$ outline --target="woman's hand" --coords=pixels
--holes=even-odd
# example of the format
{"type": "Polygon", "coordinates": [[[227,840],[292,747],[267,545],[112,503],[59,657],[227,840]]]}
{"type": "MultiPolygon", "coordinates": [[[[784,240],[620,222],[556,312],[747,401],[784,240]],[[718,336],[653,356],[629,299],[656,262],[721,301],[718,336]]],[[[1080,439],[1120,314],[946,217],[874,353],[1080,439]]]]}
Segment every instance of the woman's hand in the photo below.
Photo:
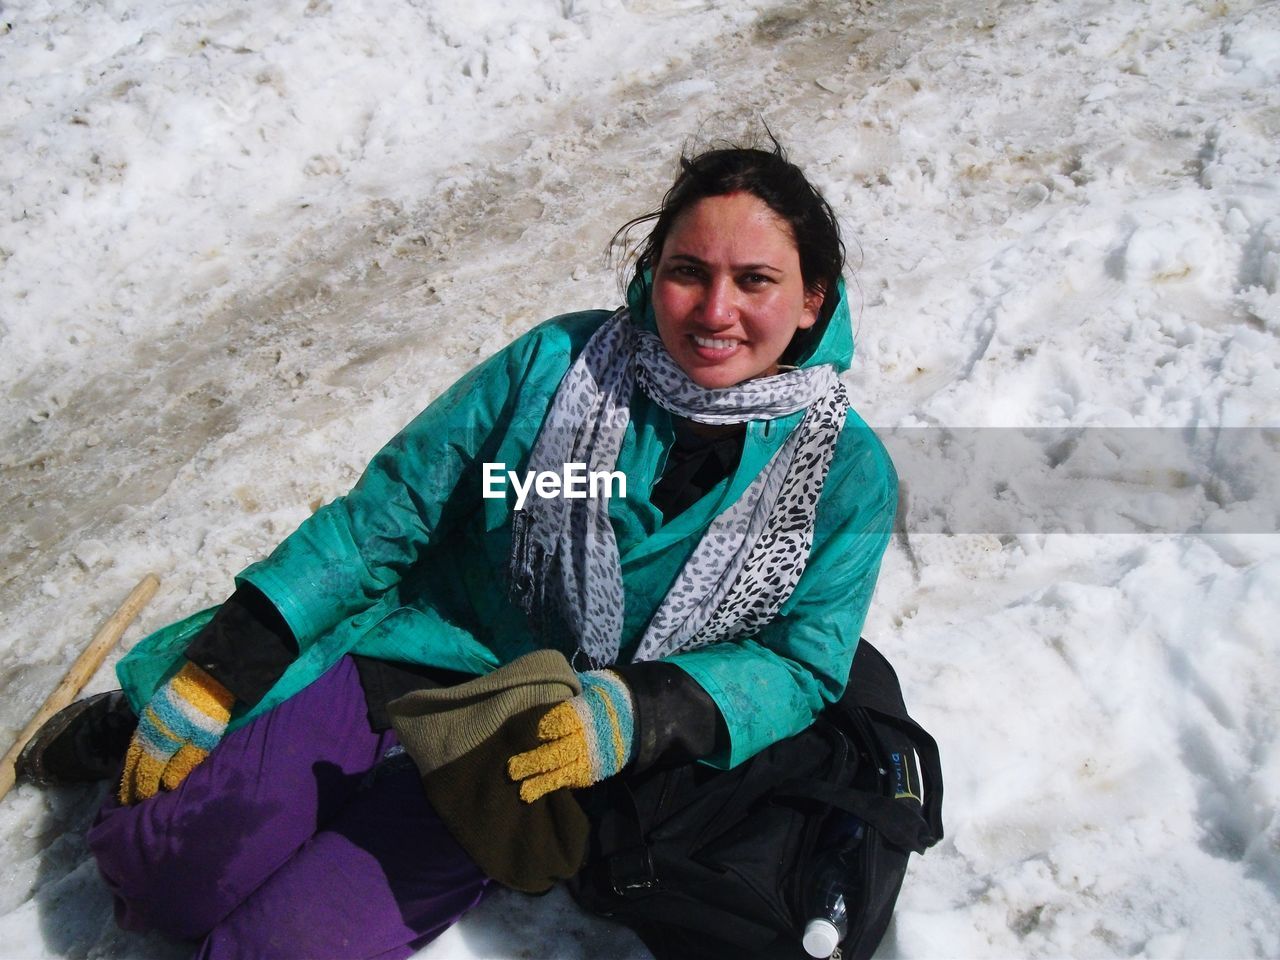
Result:
{"type": "Polygon", "coordinates": [[[629,688],[616,672],[605,670],[579,674],[583,690],[581,694],[554,707],[539,720],[537,735],[544,743],[534,749],[511,757],[508,763],[508,776],[519,784],[520,797],[527,804],[554,790],[564,787],[577,788],[589,786],[617,773],[626,765],[633,752],[634,728],[634,705],[629,688]]]}
{"type": "Polygon", "coordinates": [[[188,663],[157,691],[144,709],[126,754],[123,775],[118,795],[121,804],[128,805],[149,798],[162,789],[175,789],[208,754],[224,735],[235,698],[223,685],[193,663],[188,663]]]}

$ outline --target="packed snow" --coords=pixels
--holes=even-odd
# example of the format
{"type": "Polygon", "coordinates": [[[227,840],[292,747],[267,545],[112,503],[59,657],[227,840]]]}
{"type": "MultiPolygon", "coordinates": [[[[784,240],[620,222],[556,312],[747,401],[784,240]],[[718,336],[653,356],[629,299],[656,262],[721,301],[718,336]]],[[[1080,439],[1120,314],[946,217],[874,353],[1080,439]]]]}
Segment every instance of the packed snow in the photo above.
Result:
{"type": "MultiPolygon", "coordinates": [[[[549,314],[619,303],[618,270],[603,254],[617,226],[657,204],[682,146],[745,136],[766,122],[828,194],[849,236],[859,352],[846,381],[857,409],[891,444],[906,492],[865,632],[898,666],[914,714],[938,736],[945,762],[947,839],[913,864],[881,957],[1280,957],[1280,542],[1276,485],[1280,390],[1280,3],[1243,0],[858,0],[532,0],[516,5],[457,0],[232,3],[228,0],[5,0],[0,10],[0,727],[7,747],[101,622],[149,570],[163,586],[87,690],[113,687],[110,663],[148,631],[226,597],[233,573],[268,551],[319,503],[345,492],[378,446],[467,368],[549,314]]],[[[0,957],[182,957],[191,947],[119,931],[82,837],[102,788],[42,791],[21,784],[0,805],[0,957]]],[[[423,958],[647,957],[629,932],[582,914],[562,890],[538,899],[499,892],[420,954],[423,958]]]]}

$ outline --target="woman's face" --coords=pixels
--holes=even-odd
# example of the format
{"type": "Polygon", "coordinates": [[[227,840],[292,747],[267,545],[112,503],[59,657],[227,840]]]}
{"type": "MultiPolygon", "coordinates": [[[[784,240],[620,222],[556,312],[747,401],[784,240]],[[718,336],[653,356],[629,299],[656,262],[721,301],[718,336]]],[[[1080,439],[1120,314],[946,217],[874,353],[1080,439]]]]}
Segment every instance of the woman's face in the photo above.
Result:
{"type": "Polygon", "coordinates": [[[822,291],[806,292],[791,227],[755,195],[743,192],[701,199],[674,219],[654,272],[653,306],[659,335],[671,356],[691,379],[704,388],[723,388],[777,372],[778,362],[797,330],[813,327],[822,302],[822,291]]]}

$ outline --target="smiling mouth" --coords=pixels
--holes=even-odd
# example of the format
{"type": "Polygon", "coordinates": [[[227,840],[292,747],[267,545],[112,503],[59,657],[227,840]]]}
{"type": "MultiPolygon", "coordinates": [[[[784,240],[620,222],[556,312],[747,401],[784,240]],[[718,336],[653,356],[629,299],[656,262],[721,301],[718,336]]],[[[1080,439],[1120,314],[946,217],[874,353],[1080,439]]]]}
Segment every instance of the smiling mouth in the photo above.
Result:
{"type": "Polygon", "coordinates": [[[720,351],[727,351],[736,348],[740,342],[736,340],[712,338],[703,337],[693,334],[691,337],[695,345],[705,350],[720,351]]]}

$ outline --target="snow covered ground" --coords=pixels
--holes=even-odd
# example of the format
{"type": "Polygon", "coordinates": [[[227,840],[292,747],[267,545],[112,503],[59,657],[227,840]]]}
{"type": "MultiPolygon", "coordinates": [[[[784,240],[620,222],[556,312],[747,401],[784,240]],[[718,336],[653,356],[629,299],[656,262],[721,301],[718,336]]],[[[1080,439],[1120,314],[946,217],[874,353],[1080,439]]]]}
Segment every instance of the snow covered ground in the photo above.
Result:
{"type": "MultiPolygon", "coordinates": [[[[857,0],[529,0],[517,6],[479,0],[231,2],[227,0],[3,0],[0,22],[0,735],[7,745],[104,618],[147,570],[164,584],[125,641],[226,596],[232,575],[284,537],[316,504],[346,491],[377,446],[466,368],[550,313],[617,303],[617,279],[601,255],[616,225],[654,206],[686,141],[740,135],[762,116],[827,192],[855,242],[859,357],[846,382],[863,417],[894,435],[908,498],[903,528],[890,547],[866,633],[898,664],[914,712],[940,739],[947,778],[947,840],[913,865],[883,957],[1280,957],[1280,551],[1274,491],[1280,414],[1280,4],[1240,0],[857,0]],[[1057,428],[1018,468],[977,454],[988,428],[1057,428]],[[1075,454],[1108,429],[1139,440],[1113,456],[1075,454]],[[981,517],[972,502],[1013,505],[981,517]]],[[[179,957],[187,948],[118,931],[82,838],[98,790],[40,792],[22,785],[0,804],[0,957],[179,957]]],[[[584,916],[559,891],[541,899],[498,894],[424,952],[424,957],[646,957],[630,934],[584,916]]],[[[88,689],[114,685],[105,667],[88,689]]]]}

